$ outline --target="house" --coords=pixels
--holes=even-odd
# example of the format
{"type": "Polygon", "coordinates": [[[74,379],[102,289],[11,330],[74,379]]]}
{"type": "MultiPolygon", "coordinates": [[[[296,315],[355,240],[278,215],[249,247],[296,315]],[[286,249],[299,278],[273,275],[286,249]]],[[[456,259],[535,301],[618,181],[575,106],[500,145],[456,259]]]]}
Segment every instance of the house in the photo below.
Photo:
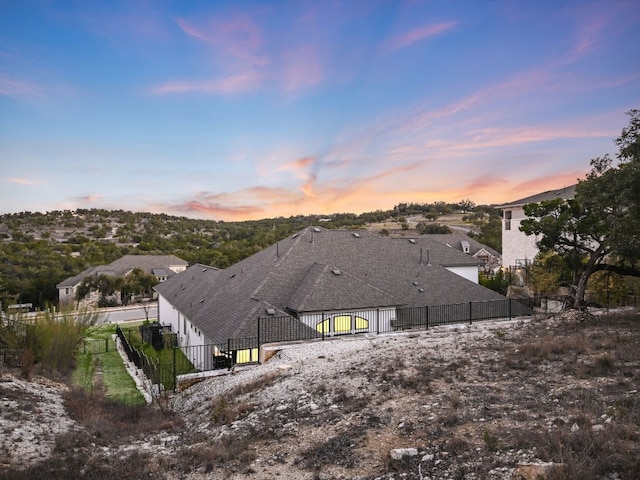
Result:
{"type": "MultiPolygon", "coordinates": [[[[157,278],[159,282],[163,282],[175,275],[185,270],[189,266],[187,262],[173,255],[126,255],[109,264],[89,268],[78,274],[68,278],[57,285],[59,296],[59,306],[74,306],[77,288],[85,278],[95,275],[97,276],[104,275],[119,276],[123,277],[127,275],[136,268],[143,270],[146,274],[152,274],[157,278]]],[[[97,299],[97,294],[91,294],[86,303],[94,303],[97,299]]]]}
{"type": "Polygon", "coordinates": [[[481,262],[480,269],[486,272],[492,272],[501,265],[501,257],[499,253],[493,249],[483,244],[463,233],[453,233],[449,234],[429,234],[425,236],[473,257],[481,262]]]}
{"type": "MultiPolygon", "coordinates": [[[[170,325],[182,347],[228,344],[231,339],[246,339],[259,336],[259,318],[275,319],[286,318],[291,324],[286,328],[302,328],[328,336],[349,333],[391,331],[398,307],[419,307],[501,299],[505,297],[478,285],[478,267],[481,262],[466,254],[427,237],[409,238],[389,238],[364,231],[346,230],[330,230],[318,227],[307,228],[225,269],[218,269],[198,264],[156,286],[159,322],[170,325]]],[[[240,351],[234,362],[255,361],[258,352],[254,347],[240,351]]]]}
{"type": "Polygon", "coordinates": [[[521,221],[525,219],[524,206],[531,203],[538,203],[549,200],[558,199],[568,200],[573,198],[575,194],[576,185],[571,185],[560,189],[547,191],[504,204],[497,207],[502,210],[503,214],[502,231],[502,264],[504,268],[523,267],[532,262],[535,257],[538,253],[538,249],[536,245],[538,239],[535,235],[528,236],[521,232],[519,228],[521,221]]]}

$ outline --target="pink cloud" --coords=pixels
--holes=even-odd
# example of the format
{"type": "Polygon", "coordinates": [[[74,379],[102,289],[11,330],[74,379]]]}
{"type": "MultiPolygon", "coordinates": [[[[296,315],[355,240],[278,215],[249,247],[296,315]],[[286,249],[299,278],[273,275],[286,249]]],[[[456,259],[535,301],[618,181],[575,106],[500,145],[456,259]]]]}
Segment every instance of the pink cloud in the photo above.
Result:
{"type": "Polygon", "coordinates": [[[577,171],[563,172],[520,182],[512,182],[511,188],[504,193],[511,196],[504,201],[506,202],[516,200],[535,194],[550,190],[557,189],[573,185],[577,183],[579,179],[584,179],[586,172],[586,167],[584,171],[577,171]]]}
{"type": "Polygon", "coordinates": [[[294,92],[319,83],[324,79],[324,73],[317,49],[310,46],[301,46],[297,48],[287,51],[283,56],[283,66],[280,73],[282,86],[285,92],[294,92]]]}
{"type": "Polygon", "coordinates": [[[245,16],[237,16],[225,21],[214,20],[208,22],[204,25],[196,26],[183,19],[177,19],[178,26],[188,35],[208,44],[217,50],[220,55],[229,57],[241,62],[257,65],[265,65],[269,63],[269,59],[261,53],[263,42],[261,30],[252,20],[245,16]]]}
{"type": "Polygon", "coordinates": [[[100,194],[88,194],[76,198],[76,201],[83,204],[92,204],[103,201],[104,195],[100,194]]]}
{"type": "Polygon", "coordinates": [[[7,177],[9,178],[4,178],[4,181],[8,183],[13,183],[21,185],[30,186],[35,185],[38,183],[34,181],[29,179],[13,177],[7,177]]]}
{"type": "Polygon", "coordinates": [[[278,168],[278,170],[289,170],[296,171],[294,170],[304,169],[314,164],[316,160],[313,156],[306,156],[301,158],[300,158],[289,163],[283,165],[278,168]]]}
{"type": "Polygon", "coordinates": [[[208,204],[193,200],[195,201],[189,201],[177,207],[178,211],[189,213],[195,212],[203,214],[207,217],[217,218],[229,220],[235,219],[240,220],[255,218],[260,218],[264,213],[264,209],[253,206],[228,206],[217,204],[208,204]]]}
{"type": "Polygon", "coordinates": [[[196,93],[219,94],[231,94],[257,90],[260,86],[262,77],[260,73],[252,70],[248,70],[243,72],[223,78],[197,81],[189,81],[189,80],[170,82],[165,84],[150,88],[149,93],[154,94],[196,93]]]}
{"type": "Polygon", "coordinates": [[[13,97],[29,97],[43,93],[42,87],[34,83],[11,78],[4,76],[0,76],[0,95],[3,95],[13,97]]]}
{"type": "Polygon", "coordinates": [[[425,25],[393,37],[386,41],[382,48],[388,52],[393,52],[409,46],[419,41],[442,34],[450,30],[459,23],[454,21],[441,23],[425,25]]]}

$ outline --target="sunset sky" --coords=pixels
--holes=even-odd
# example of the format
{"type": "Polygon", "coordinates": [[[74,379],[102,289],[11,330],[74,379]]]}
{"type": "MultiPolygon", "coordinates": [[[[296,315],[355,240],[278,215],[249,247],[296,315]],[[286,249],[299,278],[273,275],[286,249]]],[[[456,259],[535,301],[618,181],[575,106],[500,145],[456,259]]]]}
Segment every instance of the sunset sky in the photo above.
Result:
{"type": "Polygon", "coordinates": [[[220,220],[243,220],[292,215],[386,210],[398,203],[471,200],[478,204],[501,203],[574,183],[589,170],[589,159],[617,152],[613,140],[628,123],[627,110],[640,107],[640,0],[566,1],[395,1],[391,0],[237,1],[58,1],[0,0],[0,213],[87,208],[123,209],[220,220]]]}

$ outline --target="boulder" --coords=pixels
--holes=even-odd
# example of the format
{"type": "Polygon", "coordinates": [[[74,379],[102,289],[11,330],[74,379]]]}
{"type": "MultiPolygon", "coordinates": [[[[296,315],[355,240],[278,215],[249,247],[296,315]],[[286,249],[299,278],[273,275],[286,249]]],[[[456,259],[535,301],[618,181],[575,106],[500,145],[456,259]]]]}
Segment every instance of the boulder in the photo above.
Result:
{"type": "Polygon", "coordinates": [[[390,451],[390,455],[392,459],[396,460],[400,460],[406,457],[412,457],[418,455],[418,450],[415,448],[398,448],[390,451]]]}
{"type": "Polygon", "coordinates": [[[540,462],[536,463],[521,463],[517,464],[515,472],[515,478],[523,480],[544,480],[549,478],[552,472],[556,469],[560,469],[564,468],[564,464],[549,462],[540,462]]]}

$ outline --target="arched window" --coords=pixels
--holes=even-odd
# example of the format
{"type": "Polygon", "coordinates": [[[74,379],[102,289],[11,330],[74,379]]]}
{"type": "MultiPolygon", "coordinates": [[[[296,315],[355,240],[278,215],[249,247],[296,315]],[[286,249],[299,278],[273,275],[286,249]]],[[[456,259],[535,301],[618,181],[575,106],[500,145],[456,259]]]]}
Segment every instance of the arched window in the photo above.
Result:
{"type": "Polygon", "coordinates": [[[369,321],[366,319],[357,315],[345,314],[334,316],[316,324],[316,330],[320,333],[328,334],[332,333],[337,334],[354,333],[367,331],[369,327],[369,321]]]}

